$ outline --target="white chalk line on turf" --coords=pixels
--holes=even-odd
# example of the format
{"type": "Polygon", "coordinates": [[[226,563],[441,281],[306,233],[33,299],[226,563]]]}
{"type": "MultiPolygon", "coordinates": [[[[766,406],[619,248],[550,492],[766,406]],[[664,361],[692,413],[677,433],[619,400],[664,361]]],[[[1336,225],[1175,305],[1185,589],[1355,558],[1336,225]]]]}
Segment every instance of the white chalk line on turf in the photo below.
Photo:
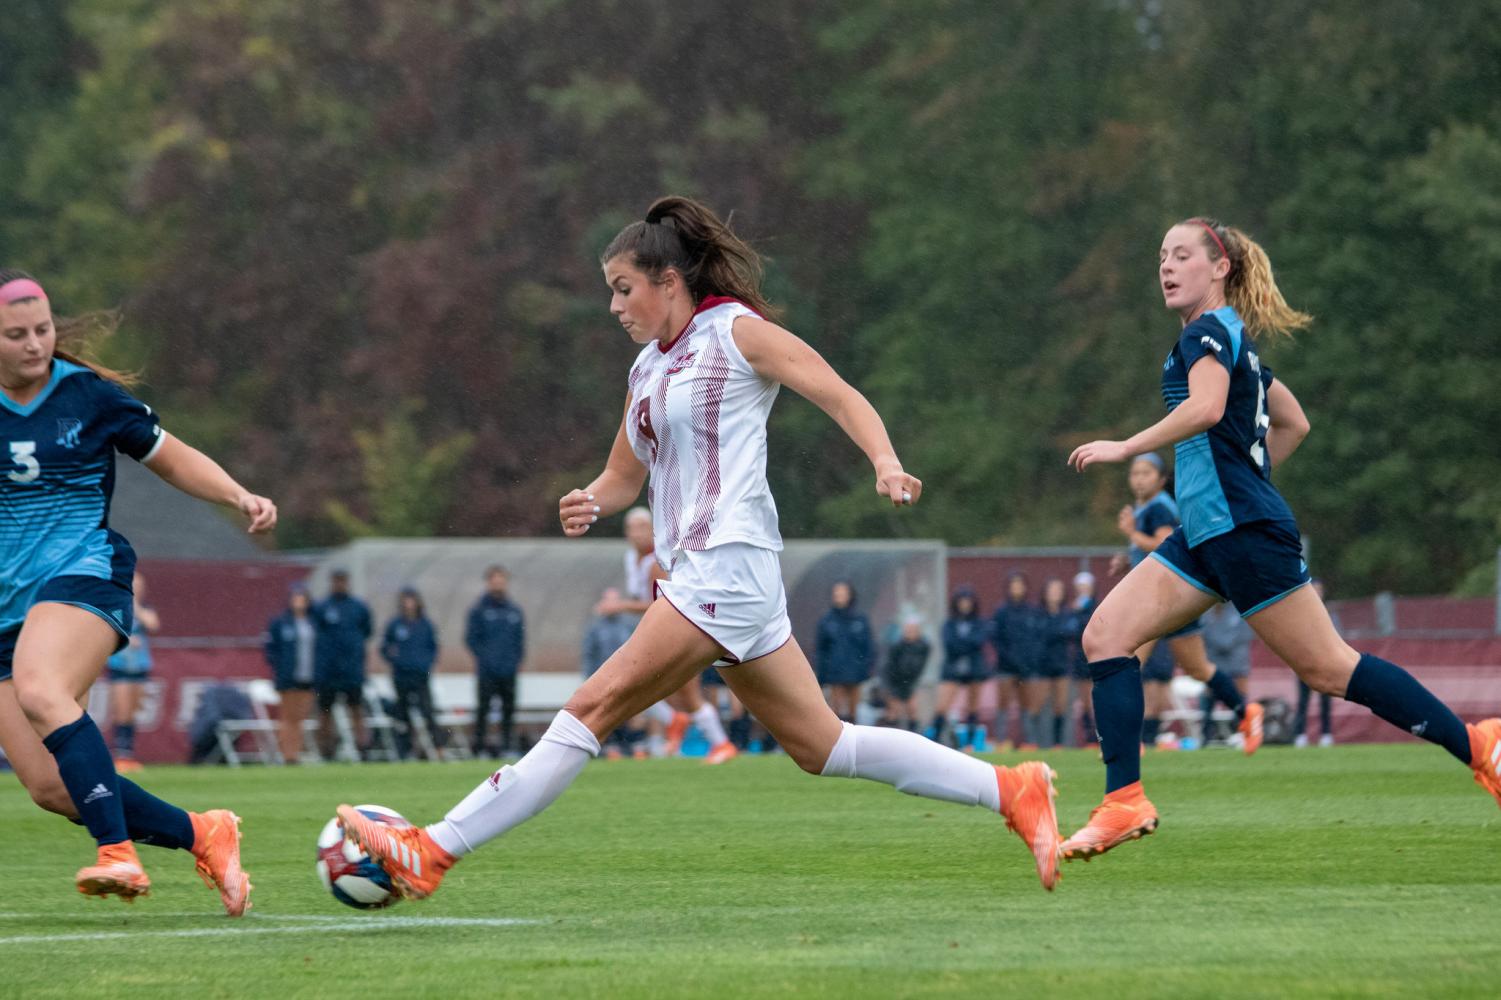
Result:
{"type": "MultiPolygon", "coordinates": [[[[136,930],[0,936],[0,945],[17,944],[43,944],[52,942],[155,938],[186,938],[267,934],[305,933],[304,923],[318,923],[323,931],[368,933],[373,931],[438,927],[505,927],[533,925],[542,921],[519,918],[482,918],[391,916],[361,920],[330,916],[294,915],[265,915],[227,926],[162,930],[136,930]],[[268,921],[291,924],[291,926],[255,926],[268,921]]],[[[9,918],[21,916],[5,914],[9,918]]]]}

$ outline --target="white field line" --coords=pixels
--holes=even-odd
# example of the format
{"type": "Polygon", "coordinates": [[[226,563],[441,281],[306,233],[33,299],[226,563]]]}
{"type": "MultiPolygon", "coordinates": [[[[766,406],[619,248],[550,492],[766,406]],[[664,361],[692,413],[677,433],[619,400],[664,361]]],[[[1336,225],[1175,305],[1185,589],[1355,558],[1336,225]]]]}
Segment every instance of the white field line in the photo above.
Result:
{"type": "MultiPolygon", "coordinates": [[[[146,938],[189,938],[270,934],[307,933],[306,923],[318,924],[322,931],[366,933],[387,930],[440,927],[508,927],[538,924],[542,921],[517,918],[476,918],[395,916],[354,919],[332,916],[294,915],[249,917],[245,921],[221,926],[164,930],[118,931],[0,936],[0,945],[123,939],[134,940],[146,938]],[[255,926],[271,920],[288,926],[255,926]]],[[[0,914],[2,919],[18,919],[37,915],[0,914]]]]}

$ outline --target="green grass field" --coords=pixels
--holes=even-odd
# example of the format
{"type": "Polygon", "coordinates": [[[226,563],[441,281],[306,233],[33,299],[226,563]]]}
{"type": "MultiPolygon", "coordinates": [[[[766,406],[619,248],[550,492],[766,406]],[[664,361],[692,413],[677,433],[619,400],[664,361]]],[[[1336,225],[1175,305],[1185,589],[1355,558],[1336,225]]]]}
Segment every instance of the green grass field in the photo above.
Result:
{"type": "MultiPolygon", "coordinates": [[[[245,862],[255,881],[254,910],[232,923],[194,875],[189,855],[143,849],[154,893],[132,906],[77,896],[70,877],[92,854],[84,832],[34,808],[10,775],[0,776],[0,995],[21,997],[662,996],[988,996],[1049,997],[1496,996],[1501,990],[1501,811],[1450,758],[1432,747],[1404,746],[1295,751],[1270,747],[1251,760],[1228,751],[1152,755],[1147,786],[1164,819],[1158,834],[1088,864],[1070,864],[1056,894],[1041,891],[1025,848],[992,814],[905,797],[874,783],[806,778],[784,757],[745,759],[714,770],[689,761],[595,762],[551,810],[459,865],[433,899],[368,914],[338,906],[313,875],[314,838],[338,801],[376,801],[428,822],[484,777],[485,765],[374,765],[291,770],[148,768],[141,783],[193,809],[229,805],[244,817],[245,862]]],[[[1101,767],[1092,753],[1049,754],[1060,775],[1060,818],[1066,832],[1083,820],[1101,790],[1101,767]]]]}

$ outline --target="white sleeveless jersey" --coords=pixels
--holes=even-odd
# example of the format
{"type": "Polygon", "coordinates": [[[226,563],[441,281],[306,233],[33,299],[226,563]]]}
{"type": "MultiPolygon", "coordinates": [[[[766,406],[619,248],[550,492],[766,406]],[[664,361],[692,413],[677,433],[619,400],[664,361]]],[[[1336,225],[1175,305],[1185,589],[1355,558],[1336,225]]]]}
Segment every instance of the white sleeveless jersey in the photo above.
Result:
{"type": "Polygon", "coordinates": [[[644,347],[630,371],[631,410],[626,424],[630,447],[650,472],[649,491],[657,559],[670,570],[676,552],[705,550],[734,541],[777,551],[782,548],[776,509],[766,478],[766,423],[780,384],[757,375],[735,345],[731,326],[738,317],[757,314],[743,304],[730,298],[714,297],[704,300],[686,328],[670,343],[655,342],[644,347]]]}

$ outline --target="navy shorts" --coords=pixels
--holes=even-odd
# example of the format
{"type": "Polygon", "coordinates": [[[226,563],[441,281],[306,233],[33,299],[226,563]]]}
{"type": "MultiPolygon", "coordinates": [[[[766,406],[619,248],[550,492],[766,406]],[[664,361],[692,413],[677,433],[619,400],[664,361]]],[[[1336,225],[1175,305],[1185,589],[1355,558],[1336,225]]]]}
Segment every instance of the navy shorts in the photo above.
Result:
{"type": "Polygon", "coordinates": [[[983,656],[978,655],[971,657],[962,657],[944,662],[941,669],[940,680],[945,682],[971,684],[984,682],[994,675],[983,656]]]}
{"type": "Polygon", "coordinates": [[[1173,676],[1175,663],[1165,640],[1157,642],[1152,653],[1141,667],[1141,679],[1145,682],[1153,682],[1166,683],[1171,682],[1173,676]]]}
{"type": "Polygon", "coordinates": [[[1299,532],[1294,521],[1254,521],[1189,548],[1181,526],[1150,555],[1207,595],[1230,602],[1243,617],[1249,617],[1309,583],[1311,578],[1302,554],[1299,532]]]}
{"type": "Polygon", "coordinates": [[[130,670],[112,667],[108,668],[108,680],[112,683],[146,683],[150,678],[150,669],[142,670],[130,670]]]}
{"type": "Polygon", "coordinates": [[[705,686],[710,686],[725,687],[726,683],[719,670],[712,666],[702,671],[701,676],[701,684],[705,686]]]}
{"type": "MultiPolygon", "coordinates": [[[[100,617],[117,631],[116,652],[126,646],[134,623],[134,603],[131,589],[112,580],[85,576],[67,575],[54,578],[43,584],[32,604],[60,603],[82,608],[100,617]]],[[[14,651],[22,626],[17,626],[0,634],[0,681],[7,680],[12,676],[14,651]]]]}

